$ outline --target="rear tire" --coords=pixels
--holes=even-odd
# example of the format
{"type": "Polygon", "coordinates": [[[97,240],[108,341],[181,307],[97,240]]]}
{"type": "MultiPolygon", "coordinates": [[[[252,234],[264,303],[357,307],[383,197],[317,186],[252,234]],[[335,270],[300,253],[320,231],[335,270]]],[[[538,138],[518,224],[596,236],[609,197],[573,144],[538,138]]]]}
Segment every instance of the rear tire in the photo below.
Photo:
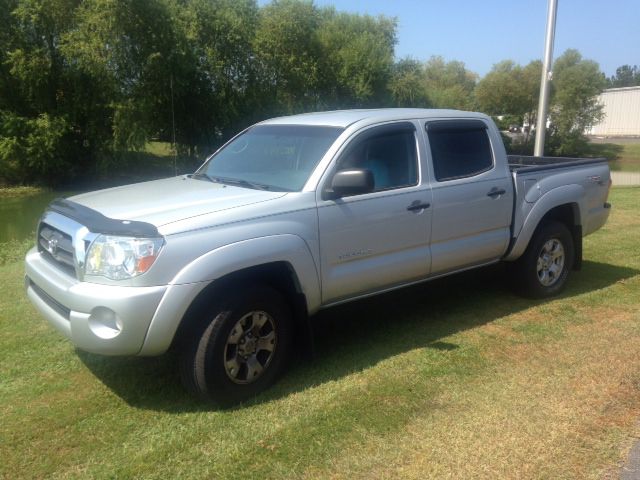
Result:
{"type": "Polygon", "coordinates": [[[556,221],[551,221],[539,226],[522,256],[512,264],[512,279],[520,294],[530,298],[546,298],[559,294],[564,288],[575,260],[575,250],[571,234],[565,225],[556,221]]]}
{"type": "Polygon", "coordinates": [[[201,317],[193,336],[187,341],[181,352],[181,377],[186,388],[200,397],[224,407],[233,405],[253,397],[273,384],[285,368],[292,345],[291,311],[279,291],[263,285],[245,286],[238,285],[236,292],[214,302],[213,308],[200,313],[201,317]]]}

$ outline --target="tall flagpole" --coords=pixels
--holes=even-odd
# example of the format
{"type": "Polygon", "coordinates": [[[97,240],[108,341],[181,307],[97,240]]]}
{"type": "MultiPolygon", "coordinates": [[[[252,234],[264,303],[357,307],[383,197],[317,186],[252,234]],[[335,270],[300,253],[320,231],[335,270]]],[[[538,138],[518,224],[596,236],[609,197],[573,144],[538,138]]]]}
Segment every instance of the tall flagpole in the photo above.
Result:
{"type": "Polygon", "coordinates": [[[535,141],[534,156],[543,156],[545,140],[550,88],[550,83],[552,79],[552,61],[557,8],[557,0],[549,0],[546,30],[544,56],[543,66],[541,78],[541,84],[537,120],[535,141]]]}

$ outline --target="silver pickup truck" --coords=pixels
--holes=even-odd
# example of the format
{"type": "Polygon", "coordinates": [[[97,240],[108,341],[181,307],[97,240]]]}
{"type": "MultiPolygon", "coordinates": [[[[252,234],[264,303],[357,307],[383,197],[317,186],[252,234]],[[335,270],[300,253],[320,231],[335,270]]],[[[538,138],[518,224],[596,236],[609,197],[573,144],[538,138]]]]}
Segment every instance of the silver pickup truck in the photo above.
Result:
{"type": "Polygon", "coordinates": [[[519,290],[533,298],[554,295],[563,288],[571,271],[581,267],[582,238],[603,226],[609,214],[610,173],[605,159],[567,159],[544,157],[508,157],[495,124],[484,114],[449,110],[385,109],[313,113],[266,120],[243,131],[212,155],[194,174],[103,190],[54,201],[43,214],[37,230],[37,245],[26,255],[26,292],[36,309],[80,349],[107,355],[161,355],[173,346],[180,353],[183,382],[193,392],[224,405],[248,399],[274,382],[285,366],[296,336],[305,331],[309,317],[323,308],[419,282],[502,261],[508,262],[519,290]]]}

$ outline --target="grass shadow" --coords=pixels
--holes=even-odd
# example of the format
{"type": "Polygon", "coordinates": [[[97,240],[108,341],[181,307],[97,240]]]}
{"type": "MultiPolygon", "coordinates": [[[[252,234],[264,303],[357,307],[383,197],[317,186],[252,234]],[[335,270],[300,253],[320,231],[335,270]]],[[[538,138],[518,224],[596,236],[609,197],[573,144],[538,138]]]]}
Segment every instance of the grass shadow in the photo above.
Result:
{"type": "Polygon", "coordinates": [[[597,143],[589,142],[587,145],[587,149],[586,156],[595,158],[600,157],[604,157],[610,160],[616,160],[624,150],[624,146],[619,144],[609,143],[597,143]]]}
{"type": "MultiPolygon", "coordinates": [[[[431,348],[441,350],[455,350],[457,346],[442,339],[459,332],[489,323],[498,318],[521,311],[545,301],[528,300],[514,295],[506,284],[503,264],[452,276],[346,304],[322,311],[313,318],[315,346],[315,359],[307,362],[301,357],[296,357],[290,370],[278,384],[249,403],[256,404],[287,396],[368,368],[387,358],[418,348],[431,348]]],[[[90,371],[116,394],[133,407],[168,412],[208,411],[215,408],[189,396],[181,387],[175,354],[168,354],[155,358],[110,358],[78,351],[78,355],[90,371]]],[[[581,272],[574,272],[567,288],[561,298],[568,298],[607,287],[621,280],[637,275],[640,271],[630,268],[595,262],[585,261],[581,272]]]]}

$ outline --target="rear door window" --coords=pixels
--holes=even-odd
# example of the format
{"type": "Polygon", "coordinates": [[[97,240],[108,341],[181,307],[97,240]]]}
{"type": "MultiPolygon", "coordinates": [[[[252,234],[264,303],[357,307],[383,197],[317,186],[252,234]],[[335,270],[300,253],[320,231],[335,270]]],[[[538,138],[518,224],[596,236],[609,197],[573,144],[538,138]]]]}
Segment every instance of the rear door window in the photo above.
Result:
{"type": "Polygon", "coordinates": [[[488,136],[486,124],[478,120],[456,120],[452,121],[439,121],[427,123],[426,127],[432,156],[435,179],[440,182],[460,178],[474,176],[487,171],[493,167],[493,157],[490,142],[488,136]]]}

